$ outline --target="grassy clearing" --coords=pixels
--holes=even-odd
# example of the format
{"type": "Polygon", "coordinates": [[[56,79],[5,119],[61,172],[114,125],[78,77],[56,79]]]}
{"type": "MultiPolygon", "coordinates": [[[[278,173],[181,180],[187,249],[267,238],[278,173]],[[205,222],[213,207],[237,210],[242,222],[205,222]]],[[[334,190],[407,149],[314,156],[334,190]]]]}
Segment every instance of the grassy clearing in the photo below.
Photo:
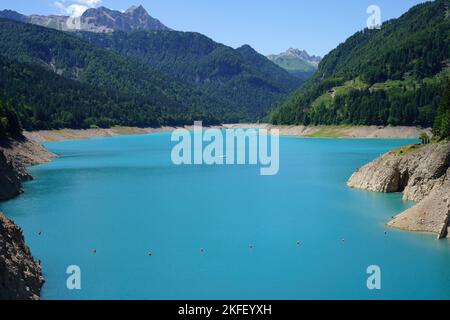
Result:
{"type": "Polygon", "coordinates": [[[415,153],[423,147],[423,145],[419,144],[414,144],[410,145],[404,146],[394,150],[393,152],[398,156],[403,156],[415,153]]]}
{"type": "Polygon", "coordinates": [[[338,96],[343,96],[348,94],[352,90],[362,90],[368,87],[360,78],[356,78],[356,79],[345,82],[342,86],[335,87],[330,91],[325,93],[320,96],[314,101],[313,101],[311,106],[314,108],[318,108],[322,105],[327,106],[331,106],[335,97],[338,96]]]}

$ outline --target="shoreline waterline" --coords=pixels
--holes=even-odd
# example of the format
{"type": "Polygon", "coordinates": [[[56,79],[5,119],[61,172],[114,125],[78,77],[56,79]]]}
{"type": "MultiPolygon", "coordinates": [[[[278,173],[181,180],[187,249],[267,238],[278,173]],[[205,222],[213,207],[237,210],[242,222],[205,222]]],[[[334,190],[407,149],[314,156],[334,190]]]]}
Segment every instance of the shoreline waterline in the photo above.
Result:
{"type": "MultiPolygon", "coordinates": [[[[268,124],[261,124],[243,123],[241,124],[226,124],[207,127],[213,129],[264,129],[268,130],[275,129],[279,130],[280,136],[288,137],[321,138],[360,139],[413,139],[418,138],[421,132],[425,132],[431,135],[431,128],[407,127],[359,126],[279,126],[268,124]]],[[[139,128],[135,127],[115,127],[107,129],[74,129],[46,130],[27,132],[23,134],[30,140],[41,143],[46,142],[70,140],[83,140],[95,138],[104,138],[123,135],[141,135],[165,132],[171,132],[180,129],[184,129],[193,130],[194,126],[186,126],[182,127],[139,128]]]]}

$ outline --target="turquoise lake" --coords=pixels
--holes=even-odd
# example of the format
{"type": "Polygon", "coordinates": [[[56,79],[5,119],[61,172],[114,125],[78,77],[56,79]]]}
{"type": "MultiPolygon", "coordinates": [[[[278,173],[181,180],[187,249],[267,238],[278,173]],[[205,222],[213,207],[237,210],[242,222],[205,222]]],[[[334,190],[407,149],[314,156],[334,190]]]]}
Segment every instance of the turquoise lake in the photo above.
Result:
{"type": "Polygon", "coordinates": [[[49,143],[44,146],[61,156],[50,163],[34,167],[30,170],[36,179],[25,184],[25,194],[13,200],[0,204],[0,209],[5,212],[23,228],[27,242],[36,258],[41,260],[46,281],[43,291],[43,299],[450,299],[450,241],[437,241],[435,235],[403,232],[386,228],[384,223],[413,204],[402,201],[401,194],[379,194],[346,188],[346,181],[356,169],[391,149],[412,142],[408,140],[357,140],[280,138],[280,170],[277,176],[259,176],[259,166],[174,166],[170,158],[172,143],[167,132],[150,135],[49,143]],[[381,266],[382,290],[372,291],[366,289],[367,269],[371,264],[381,266]],[[77,264],[81,269],[81,290],[71,291],[66,288],[66,267],[77,264]]]}

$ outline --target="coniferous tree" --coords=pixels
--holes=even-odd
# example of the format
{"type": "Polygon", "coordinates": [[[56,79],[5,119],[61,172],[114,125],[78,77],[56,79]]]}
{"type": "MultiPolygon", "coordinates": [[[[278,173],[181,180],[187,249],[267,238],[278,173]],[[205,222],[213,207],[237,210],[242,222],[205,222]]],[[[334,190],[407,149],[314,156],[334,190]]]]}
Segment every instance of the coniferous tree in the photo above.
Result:
{"type": "Polygon", "coordinates": [[[12,102],[10,101],[6,102],[0,101],[0,138],[3,138],[7,136],[16,137],[20,136],[22,132],[22,128],[18,117],[12,102]]]}
{"type": "Polygon", "coordinates": [[[434,135],[441,139],[445,139],[450,138],[450,81],[449,81],[445,90],[444,94],[441,99],[437,113],[433,130],[434,135]]]}
{"type": "Polygon", "coordinates": [[[306,124],[310,122],[316,124],[406,125],[421,126],[428,127],[432,126],[439,101],[448,78],[447,63],[450,58],[450,20],[444,14],[448,7],[449,0],[439,0],[422,3],[412,8],[400,18],[385,22],[380,30],[365,30],[355,34],[323,58],[316,74],[278,106],[271,114],[271,121],[275,124],[306,124]]]}

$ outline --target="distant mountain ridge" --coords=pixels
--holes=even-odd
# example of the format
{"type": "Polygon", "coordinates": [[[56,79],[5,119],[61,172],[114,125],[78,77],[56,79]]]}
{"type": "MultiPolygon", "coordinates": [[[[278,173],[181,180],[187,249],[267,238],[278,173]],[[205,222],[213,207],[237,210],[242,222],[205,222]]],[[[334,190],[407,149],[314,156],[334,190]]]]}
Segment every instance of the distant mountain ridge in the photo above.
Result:
{"type": "Polygon", "coordinates": [[[138,60],[156,70],[180,81],[195,86],[213,98],[243,113],[246,117],[238,120],[254,121],[265,116],[270,108],[301,84],[301,80],[294,77],[248,45],[235,49],[216,42],[200,33],[172,31],[142,31],[130,33],[120,32],[115,32],[111,34],[102,34],[82,31],[75,34],[94,45],[138,60]]]}
{"type": "Polygon", "coordinates": [[[319,64],[322,58],[318,56],[313,55],[309,55],[307,51],[294,48],[290,48],[283,54],[285,55],[289,55],[297,57],[309,63],[314,66],[318,67],[319,64]]]}
{"type": "Polygon", "coordinates": [[[278,54],[268,55],[267,58],[287,71],[293,75],[297,77],[305,80],[311,76],[317,71],[321,59],[322,58],[314,55],[309,55],[307,51],[293,48],[291,48],[286,51],[282,53],[278,54]]]}
{"type": "Polygon", "coordinates": [[[21,22],[34,24],[63,31],[71,31],[80,30],[100,33],[104,33],[116,31],[130,32],[142,30],[152,31],[157,30],[171,30],[158,20],[150,16],[146,10],[141,6],[133,6],[124,12],[113,10],[103,7],[87,9],[81,16],[76,18],[67,16],[49,15],[50,16],[34,15],[26,16],[11,10],[6,10],[0,11],[0,18],[4,18],[21,22]]]}

